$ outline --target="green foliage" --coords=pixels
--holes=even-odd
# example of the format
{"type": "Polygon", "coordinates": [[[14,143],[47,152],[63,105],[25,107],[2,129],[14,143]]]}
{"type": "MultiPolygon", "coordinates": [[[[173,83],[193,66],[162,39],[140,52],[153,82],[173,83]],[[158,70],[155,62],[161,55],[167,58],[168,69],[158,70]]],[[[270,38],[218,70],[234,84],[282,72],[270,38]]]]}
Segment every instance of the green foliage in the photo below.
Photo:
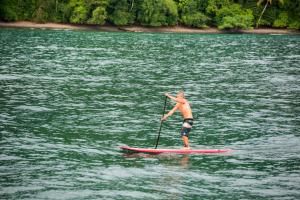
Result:
{"type": "Polygon", "coordinates": [[[277,12],[280,7],[279,5],[283,5],[284,1],[285,0],[258,0],[257,4],[258,6],[258,7],[264,3],[264,6],[261,12],[260,16],[257,21],[256,25],[257,29],[261,23],[260,23],[263,16],[266,10],[269,10],[269,8],[267,7],[276,8],[273,6],[275,2],[278,4],[277,7],[273,13],[275,13],[275,18],[267,20],[265,19],[263,20],[265,24],[269,25],[273,24],[277,16],[277,12]]]}
{"type": "Polygon", "coordinates": [[[85,0],[87,6],[91,8],[92,9],[94,9],[101,6],[102,7],[107,7],[109,3],[109,0],[85,0]]]}
{"type": "Polygon", "coordinates": [[[178,7],[180,15],[180,22],[185,25],[193,27],[203,28],[206,27],[210,20],[210,18],[206,16],[203,12],[205,11],[204,1],[186,0],[180,0],[178,4],[178,7]]]}
{"type": "Polygon", "coordinates": [[[198,11],[197,5],[197,1],[193,0],[179,0],[178,5],[178,9],[180,14],[185,15],[183,14],[193,13],[198,11]]]}
{"type": "Polygon", "coordinates": [[[253,15],[254,17],[254,21],[256,22],[260,16],[261,12],[262,12],[263,8],[262,6],[258,6],[257,4],[257,0],[245,0],[242,5],[243,8],[252,10],[253,15]]]}
{"type": "Polygon", "coordinates": [[[101,7],[97,7],[92,13],[92,19],[91,17],[88,21],[89,24],[94,24],[103,25],[105,22],[106,17],[107,19],[107,13],[104,7],[100,6],[101,7]]]}
{"type": "Polygon", "coordinates": [[[224,6],[216,11],[216,21],[219,29],[248,29],[252,27],[254,18],[251,10],[249,9],[242,9],[240,5],[238,4],[232,4],[228,6],[224,6]]]}
{"type": "Polygon", "coordinates": [[[206,12],[208,16],[212,19],[211,24],[211,25],[216,26],[217,26],[216,15],[217,11],[221,9],[222,7],[229,6],[230,4],[230,0],[208,0],[208,4],[206,8],[206,12]]]}
{"type": "Polygon", "coordinates": [[[84,0],[85,7],[87,8],[88,12],[89,19],[91,17],[93,17],[93,13],[96,9],[100,7],[102,9],[99,9],[95,12],[99,13],[102,19],[103,15],[107,15],[106,9],[109,3],[109,0],[84,0]],[[104,11],[105,9],[105,13],[104,11]]]}
{"type": "Polygon", "coordinates": [[[300,21],[298,21],[294,20],[296,21],[291,21],[289,24],[288,28],[295,29],[300,29],[300,21]]]}
{"type": "Polygon", "coordinates": [[[106,22],[104,21],[106,20],[108,15],[106,9],[109,3],[109,0],[85,0],[85,6],[87,10],[87,19],[88,17],[87,23],[90,24],[95,24],[102,25],[106,22]]]}
{"type": "Polygon", "coordinates": [[[207,25],[210,19],[205,15],[203,13],[197,12],[196,13],[182,16],[181,19],[181,20],[183,24],[188,26],[200,28],[204,28],[208,26],[207,25]]]}
{"type": "Polygon", "coordinates": [[[32,18],[32,14],[36,8],[35,6],[36,4],[36,0],[0,0],[0,20],[9,21],[25,20],[29,20],[32,18]]]}
{"type": "Polygon", "coordinates": [[[107,17],[107,13],[106,8],[108,5],[108,0],[70,0],[69,4],[69,8],[71,9],[70,21],[71,23],[84,24],[97,24],[102,25],[104,24],[107,17]]]}
{"type": "Polygon", "coordinates": [[[210,16],[215,16],[217,12],[217,11],[226,6],[229,6],[230,5],[230,1],[228,0],[208,0],[208,5],[206,9],[207,14],[212,15],[210,16]]]}
{"type": "Polygon", "coordinates": [[[273,26],[275,27],[284,28],[282,27],[287,27],[288,25],[288,14],[287,12],[284,12],[280,13],[279,17],[275,20],[273,26]]]}
{"type": "Polygon", "coordinates": [[[264,26],[269,26],[271,27],[276,19],[277,17],[277,11],[274,7],[270,7],[270,8],[266,10],[262,17],[261,22],[260,21],[259,25],[264,26]]]}
{"type": "Polygon", "coordinates": [[[0,14],[1,20],[8,21],[14,21],[18,20],[17,9],[16,2],[17,4],[16,0],[11,1],[7,0],[2,0],[1,3],[0,10],[0,14]]]}
{"type": "Polygon", "coordinates": [[[113,0],[115,1],[111,1],[110,10],[111,14],[109,15],[109,19],[113,24],[118,25],[126,25],[134,23],[135,17],[135,9],[133,9],[134,3],[134,1],[129,2],[126,0],[113,0]]]}
{"type": "Polygon", "coordinates": [[[118,25],[140,24],[150,26],[158,26],[175,25],[179,23],[188,26],[200,28],[211,26],[216,26],[221,29],[244,29],[251,28],[255,23],[261,26],[300,29],[300,0],[291,0],[0,0],[0,20],[5,21],[27,20],[41,22],[67,22],[82,24],[102,24],[109,22],[118,25]]]}
{"type": "Polygon", "coordinates": [[[217,27],[222,30],[223,29],[248,29],[252,28],[251,24],[252,26],[253,17],[248,15],[240,15],[242,16],[237,16],[231,17],[233,16],[227,16],[223,18],[223,22],[217,27]]]}
{"type": "Polygon", "coordinates": [[[134,21],[134,16],[129,12],[120,10],[116,10],[110,17],[110,20],[116,25],[125,25],[132,24],[134,21]]]}
{"type": "Polygon", "coordinates": [[[57,16],[55,21],[58,22],[69,22],[70,17],[71,15],[71,11],[72,11],[70,6],[68,4],[64,3],[58,3],[57,8],[57,16]]]}
{"type": "Polygon", "coordinates": [[[153,0],[146,0],[148,1],[143,1],[143,2],[140,7],[138,15],[138,20],[141,24],[146,25],[154,26],[169,25],[174,25],[177,23],[178,15],[177,6],[173,0],[159,0],[161,1],[153,0]]]}
{"type": "Polygon", "coordinates": [[[288,28],[296,29],[300,29],[300,1],[290,0],[285,0],[284,2],[284,6],[283,10],[284,10],[288,13],[288,17],[289,21],[288,24],[288,28]]]}
{"type": "Polygon", "coordinates": [[[41,7],[39,7],[35,12],[33,16],[33,21],[40,22],[44,23],[48,21],[49,16],[47,12],[41,7]]]}
{"type": "Polygon", "coordinates": [[[73,11],[70,17],[70,22],[73,23],[78,24],[82,24],[86,22],[87,20],[87,10],[85,6],[81,5],[77,6],[76,6],[73,11]]]}
{"type": "Polygon", "coordinates": [[[54,21],[55,15],[52,14],[55,12],[55,1],[51,0],[39,0],[37,3],[37,8],[33,14],[32,17],[33,17],[33,21],[40,22],[44,23],[48,21],[54,21]]]}

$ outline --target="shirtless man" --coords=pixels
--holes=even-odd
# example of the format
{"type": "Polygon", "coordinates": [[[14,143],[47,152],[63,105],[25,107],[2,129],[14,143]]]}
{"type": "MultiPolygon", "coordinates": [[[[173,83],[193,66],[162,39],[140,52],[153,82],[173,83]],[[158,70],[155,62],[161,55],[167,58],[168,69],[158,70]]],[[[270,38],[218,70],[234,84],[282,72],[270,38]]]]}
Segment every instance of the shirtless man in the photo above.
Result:
{"type": "Polygon", "coordinates": [[[163,116],[162,120],[165,120],[170,116],[178,109],[181,113],[183,117],[183,123],[181,131],[181,134],[184,145],[184,149],[185,148],[189,149],[189,138],[188,140],[189,133],[191,130],[193,124],[193,120],[192,111],[189,103],[185,98],[184,93],[185,92],[181,91],[176,95],[178,96],[174,97],[171,95],[167,93],[165,93],[165,97],[166,96],[177,103],[176,104],[173,109],[169,111],[166,115],[163,116]]]}

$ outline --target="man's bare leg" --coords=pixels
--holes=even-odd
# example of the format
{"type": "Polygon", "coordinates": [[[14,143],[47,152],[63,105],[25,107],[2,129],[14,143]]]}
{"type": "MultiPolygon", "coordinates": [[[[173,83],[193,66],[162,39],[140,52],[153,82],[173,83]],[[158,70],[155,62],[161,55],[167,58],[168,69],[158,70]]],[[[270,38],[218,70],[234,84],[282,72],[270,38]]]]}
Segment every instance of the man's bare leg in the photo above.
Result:
{"type": "Polygon", "coordinates": [[[184,148],[189,149],[190,148],[189,145],[189,140],[187,136],[182,136],[182,139],[184,144],[184,148]]]}

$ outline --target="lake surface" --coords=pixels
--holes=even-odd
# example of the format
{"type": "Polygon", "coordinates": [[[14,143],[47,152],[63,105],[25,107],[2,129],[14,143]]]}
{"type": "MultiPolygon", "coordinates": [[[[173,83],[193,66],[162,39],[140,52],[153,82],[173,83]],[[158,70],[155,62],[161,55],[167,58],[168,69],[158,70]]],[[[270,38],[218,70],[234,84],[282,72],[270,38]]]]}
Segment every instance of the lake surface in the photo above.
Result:
{"type": "MultiPolygon", "coordinates": [[[[0,122],[1,140],[0,149],[0,199],[184,199],[300,199],[300,36],[272,35],[220,35],[129,33],[117,33],[58,30],[2,29],[0,31],[0,122]],[[164,92],[174,93],[183,89],[186,93],[187,99],[191,102],[195,121],[190,137],[191,148],[231,148],[232,152],[220,155],[161,155],[127,154],[118,149],[123,145],[154,148],[158,133],[164,102],[164,92]]],[[[158,148],[182,148],[182,143],[179,132],[182,121],[180,114],[176,113],[163,124],[158,148]]],[[[167,110],[175,104],[168,101],[167,110]]]]}

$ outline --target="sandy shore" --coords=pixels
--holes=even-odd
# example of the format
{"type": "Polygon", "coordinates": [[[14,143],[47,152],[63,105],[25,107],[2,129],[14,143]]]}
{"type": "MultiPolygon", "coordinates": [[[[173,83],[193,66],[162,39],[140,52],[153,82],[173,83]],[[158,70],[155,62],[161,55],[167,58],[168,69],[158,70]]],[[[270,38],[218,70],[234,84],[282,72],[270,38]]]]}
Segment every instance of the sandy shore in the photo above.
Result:
{"type": "Polygon", "coordinates": [[[22,28],[31,28],[50,29],[62,29],[81,30],[93,30],[112,31],[122,31],[117,28],[119,27],[111,26],[104,26],[84,25],[67,24],[57,23],[38,23],[27,21],[19,21],[17,22],[0,22],[0,27],[22,28]]]}
{"type": "Polygon", "coordinates": [[[257,29],[247,30],[227,31],[218,30],[217,28],[210,28],[200,29],[181,26],[169,27],[151,27],[131,26],[124,26],[126,27],[118,28],[125,31],[136,32],[165,32],[186,33],[193,33],[206,34],[204,33],[213,34],[235,33],[256,34],[300,34],[300,30],[282,29],[261,28],[257,29]]]}
{"type": "Polygon", "coordinates": [[[182,26],[166,27],[155,27],[133,26],[119,26],[121,27],[115,26],[105,25],[101,26],[97,25],[76,25],[72,24],[50,23],[37,23],[26,21],[20,21],[16,22],[0,22],[0,27],[24,28],[32,28],[55,29],[60,29],[83,30],[92,30],[118,32],[122,31],[133,32],[162,32],[185,33],[211,34],[234,33],[260,34],[300,34],[299,30],[284,29],[280,29],[262,28],[249,30],[229,31],[222,31],[215,28],[209,28],[203,29],[191,28],[182,26]]]}

